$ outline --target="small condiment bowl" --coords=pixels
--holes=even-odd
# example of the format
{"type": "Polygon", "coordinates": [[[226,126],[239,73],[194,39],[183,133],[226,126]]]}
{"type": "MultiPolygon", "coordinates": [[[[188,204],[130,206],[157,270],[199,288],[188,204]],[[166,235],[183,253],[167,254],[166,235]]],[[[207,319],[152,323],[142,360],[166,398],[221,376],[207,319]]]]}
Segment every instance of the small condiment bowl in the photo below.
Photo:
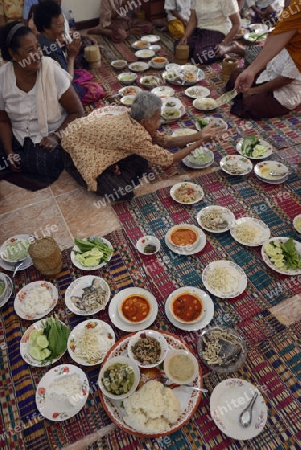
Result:
{"type": "Polygon", "coordinates": [[[136,389],[139,383],[140,379],[140,370],[136,363],[128,357],[120,355],[109,359],[104,363],[99,373],[98,380],[98,385],[102,392],[105,396],[115,400],[121,400],[126,398],[130,396],[136,389]],[[116,364],[124,364],[128,367],[124,368],[129,375],[134,377],[133,385],[131,387],[128,392],[118,395],[114,394],[106,389],[104,379],[105,374],[109,369],[111,367],[116,364]]]}
{"type": "Polygon", "coordinates": [[[150,236],[144,236],[139,239],[136,244],[136,247],[138,251],[142,254],[147,255],[151,255],[157,253],[160,249],[160,241],[154,236],[148,235],[150,236]],[[145,251],[147,250],[146,246],[153,246],[155,247],[154,251],[145,251]]]}
{"type": "Polygon", "coordinates": [[[298,214],[300,215],[295,216],[293,220],[293,226],[296,232],[300,237],[301,235],[301,214],[298,214]]]}
{"type": "Polygon", "coordinates": [[[127,348],[128,355],[139,367],[144,368],[152,368],[157,366],[162,363],[166,356],[168,351],[168,346],[163,334],[157,331],[153,330],[144,330],[140,331],[130,337],[127,348]],[[159,356],[155,363],[146,364],[139,361],[132,350],[135,345],[142,339],[149,338],[149,337],[155,339],[159,343],[161,351],[159,356]]]}
{"type": "Polygon", "coordinates": [[[137,77],[138,76],[134,73],[128,72],[124,72],[119,75],[118,76],[118,80],[122,83],[126,85],[130,85],[130,84],[134,83],[137,77]]]}
{"type": "Polygon", "coordinates": [[[123,60],[115,60],[111,62],[111,66],[115,68],[116,70],[120,70],[124,69],[127,65],[127,61],[123,60]]]}
{"type": "Polygon", "coordinates": [[[164,371],[167,376],[173,383],[178,384],[188,384],[192,383],[194,379],[198,376],[199,368],[197,360],[193,354],[188,351],[184,350],[170,350],[164,360],[164,371]],[[187,374],[184,372],[188,372],[187,374]]]}

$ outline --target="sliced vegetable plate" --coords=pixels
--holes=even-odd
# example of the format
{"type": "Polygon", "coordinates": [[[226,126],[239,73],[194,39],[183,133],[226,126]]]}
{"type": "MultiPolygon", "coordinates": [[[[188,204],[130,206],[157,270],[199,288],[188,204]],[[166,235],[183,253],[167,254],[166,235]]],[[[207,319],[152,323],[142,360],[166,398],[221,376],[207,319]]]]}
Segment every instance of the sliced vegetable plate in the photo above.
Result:
{"type": "Polygon", "coordinates": [[[67,341],[71,329],[58,319],[50,318],[37,321],[28,328],[23,335],[20,342],[20,353],[25,362],[36,367],[47,366],[59,360],[65,352],[67,348],[67,341]]]}
{"type": "Polygon", "coordinates": [[[223,157],[221,161],[220,162],[220,166],[222,170],[226,173],[230,175],[245,175],[249,174],[252,170],[253,166],[252,162],[247,158],[240,155],[229,155],[224,157],[223,157]]]}
{"type": "Polygon", "coordinates": [[[201,169],[207,167],[209,167],[214,161],[214,154],[212,151],[205,147],[199,147],[194,150],[189,155],[185,157],[182,161],[187,167],[195,169],[201,169]]]}
{"type": "Polygon", "coordinates": [[[234,226],[230,229],[230,233],[233,238],[238,242],[243,245],[248,246],[258,246],[263,244],[270,236],[270,231],[268,226],[262,221],[255,218],[249,217],[244,217],[235,221],[234,226]]]}
{"type": "Polygon", "coordinates": [[[254,135],[250,136],[243,139],[240,139],[236,146],[238,153],[250,159],[264,159],[270,156],[273,152],[273,147],[266,141],[262,140],[258,138],[254,135]]]}
{"type": "Polygon", "coordinates": [[[115,334],[111,326],[101,320],[94,319],[90,320],[87,320],[77,325],[71,332],[68,341],[68,350],[71,357],[76,363],[88,366],[96,365],[101,363],[109,350],[115,343],[115,334]]]}
{"type": "Polygon", "coordinates": [[[106,239],[102,237],[89,237],[82,240],[75,238],[75,245],[73,249],[70,254],[72,263],[77,267],[82,270],[96,270],[101,268],[109,262],[112,256],[113,252],[113,248],[110,242],[106,239]]]}
{"type": "Polygon", "coordinates": [[[290,238],[286,237],[273,237],[268,240],[262,247],[261,252],[262,257],[265,263],[273,270],[281,274],[288,275],[301,275],[301,243],[290,238]]]}
{"type": "Polygon", "coordinates": [[[206,117],[197,117],[195,123],[197,130],[201,130],[207,126],[210,125],[220,129],[217,131],[226,130],[228,129],[228,124],[222,118],[213,116],[210,116],[206,117]]]}
{"type": "Polygon", "coordinates": [[[58,292],[56,287],[52,283],[45,281],[35,281],[37,282],[32,282],[23,287],[16,295],[14,303],[14,308],[18,316],[24,319],[31,320],[36,320],[41,318],[48,314],[56,305],[58,300],[58,292]]]}

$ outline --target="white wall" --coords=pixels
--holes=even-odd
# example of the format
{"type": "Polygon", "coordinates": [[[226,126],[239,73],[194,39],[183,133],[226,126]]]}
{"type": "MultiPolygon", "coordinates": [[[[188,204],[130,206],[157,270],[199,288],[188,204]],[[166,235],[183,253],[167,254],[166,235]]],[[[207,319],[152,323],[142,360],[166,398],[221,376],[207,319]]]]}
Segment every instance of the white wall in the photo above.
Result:
{"type": "Polygon", "coordinates": [[[100,0],[62,0],[62,7],[66,13],[70,9],[74,12],[75,21],[80,21],[98,18],[99,16],[100,0]]]}

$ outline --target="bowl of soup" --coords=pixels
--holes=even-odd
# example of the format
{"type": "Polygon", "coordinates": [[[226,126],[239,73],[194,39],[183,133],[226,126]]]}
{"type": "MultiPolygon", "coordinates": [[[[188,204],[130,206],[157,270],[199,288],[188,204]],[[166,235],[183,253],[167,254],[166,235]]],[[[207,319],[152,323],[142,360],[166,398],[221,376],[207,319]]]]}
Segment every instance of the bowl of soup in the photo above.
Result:
{"type": "Polygon", "coordinates": [[[205,312],[205,308],[202,299],[199,294],[190,289],[186,288],[180,288],[171,295],[171,299],[169,303],[169,308],[172,315],[178,322],[185,323],[194,323],[199,321],[203,316],[205,312]]]}
{"type": "Polygon", "coordinates": [[[199,230],[196,226],[192,225],[184,224],[180,224],[182,225],[177,225],[173,227],[168,231],[167,235],[167,239],[172,246],[183,249],[188,250],[193,250],[197,246],[201,236],[200,234],[201,230],[199,230]]]}
{"type": "Polygon", "coordinates": [[[111,62],[111,66],[115,68],[116,70],[120,70],[124,69],[127,65],[127,61],[123,60],[115,60],[111,62]]]}
{"type": "Polygon", "coordinates": [[[164,371],[168,378],[173,382],[177,384],[188,384],[192,383],[194,379],[198,376],[199,368],[197,360],[192,353],[187,350],[170,350],[167,355],[164,361],[164,371]]]}
{"type": "Polygon", "coordinates": [[[168,62],[167,58],[157,56],[159,57],[153,57],[151,61],[153,66],[156,68],[161,69],[159,68],[164,68],[165,66],[168,62]]]}
{"type": "Polygon", "coordinates": [[[152,311],[152,305],[148,298],[146,294],[138,293],[133,293],[123,298],[118,308],[118,312],[121,319],[128,323],[135,324],[140,324],[146,321],[149,317],[152,311]]]}

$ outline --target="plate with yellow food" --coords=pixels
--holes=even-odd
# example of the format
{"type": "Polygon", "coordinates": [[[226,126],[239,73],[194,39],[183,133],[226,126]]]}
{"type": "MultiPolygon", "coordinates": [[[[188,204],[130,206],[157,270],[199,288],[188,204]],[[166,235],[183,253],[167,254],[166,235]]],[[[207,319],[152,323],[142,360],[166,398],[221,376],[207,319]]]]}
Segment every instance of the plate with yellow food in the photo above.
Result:
{"type": "Polygon", "coordinates": [[[289,175],[289,171],[288,167],[281,163],[276,161],[264,161],[266,162],[261,162],[255,165],[254,170],[255,175],[261,180],[269,184],[280,184],[286,181],[289,175]]]}

